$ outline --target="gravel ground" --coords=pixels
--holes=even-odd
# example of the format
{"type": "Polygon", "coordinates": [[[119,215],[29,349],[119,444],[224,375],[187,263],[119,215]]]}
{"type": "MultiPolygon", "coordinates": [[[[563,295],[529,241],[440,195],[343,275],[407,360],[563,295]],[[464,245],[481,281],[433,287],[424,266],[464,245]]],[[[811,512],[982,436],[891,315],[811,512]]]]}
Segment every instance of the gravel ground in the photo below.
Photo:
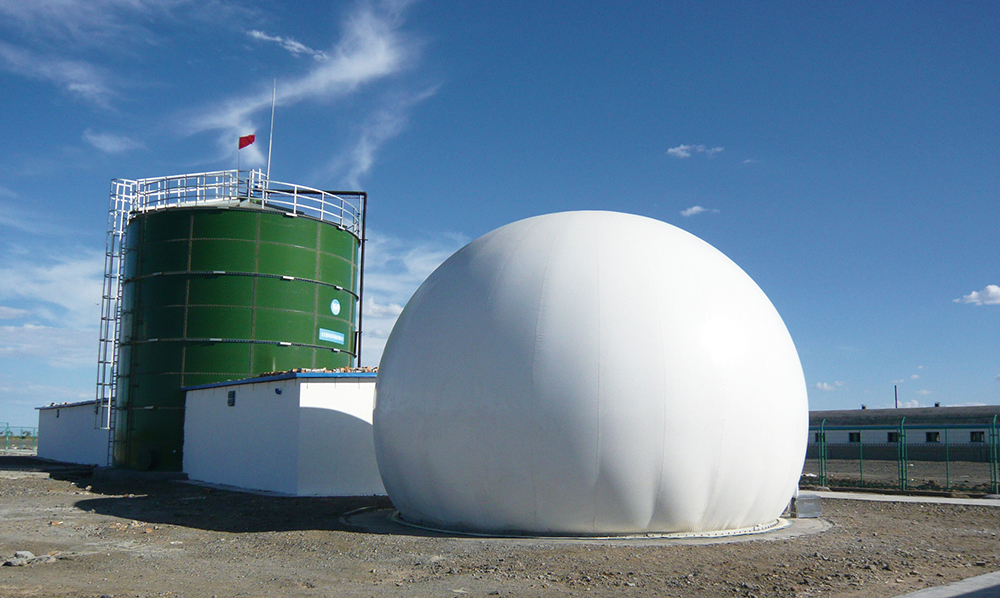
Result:
{"type": "Polygon", "coordinates": [[[890,597],[1000,569],[1000,507],[823,500],[823,518],[833,526],[819,533],[781,540],[759,536],[753,541],[705,545],[630,542],[468,538],[418,532],[374,533],[358,530],[345,515],[360,508],[389,509],[386,499],[286,498],[215,490],[176,482],[104,482],[22,458],[0,457],[0,560],[12,559],[16,550],[55,556],[54,560],[26,566],[0,568],[0,595],[13,597],[290,596],[656,596],[793,596],[890,597]]]}

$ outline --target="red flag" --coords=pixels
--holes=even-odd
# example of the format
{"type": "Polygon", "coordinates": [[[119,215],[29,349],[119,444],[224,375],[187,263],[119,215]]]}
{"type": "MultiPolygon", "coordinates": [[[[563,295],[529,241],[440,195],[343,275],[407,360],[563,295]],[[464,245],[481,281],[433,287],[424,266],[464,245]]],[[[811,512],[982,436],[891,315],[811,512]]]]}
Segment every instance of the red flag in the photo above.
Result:
{"type": "Polygon", "coordinates": [[[246,136],[239,137],[238,149],[241,149],[255,142],[255,135],[251,134],[246,136]]]}

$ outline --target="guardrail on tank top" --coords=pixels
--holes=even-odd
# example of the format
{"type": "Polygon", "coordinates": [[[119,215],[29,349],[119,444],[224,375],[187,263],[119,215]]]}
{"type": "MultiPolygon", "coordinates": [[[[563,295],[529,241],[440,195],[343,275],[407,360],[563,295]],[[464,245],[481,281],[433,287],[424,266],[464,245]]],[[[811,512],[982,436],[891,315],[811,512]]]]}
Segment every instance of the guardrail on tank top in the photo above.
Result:
{"type": "Polygon", "coordinates": [[[360,237],[362,225],[362,196],[361,192],[337,191],[325,191],[294,184],[271,181],[259,170],[227,170],[213,172],[177,175],[134,180],[115,180],[117,184],[128,186],[120,192],[131,198],[131,211],[144,211],[176,206],[223,205],[229,207],[255,207],[279,210],[291,215],[304,215],[335,224],[360,237]]]}

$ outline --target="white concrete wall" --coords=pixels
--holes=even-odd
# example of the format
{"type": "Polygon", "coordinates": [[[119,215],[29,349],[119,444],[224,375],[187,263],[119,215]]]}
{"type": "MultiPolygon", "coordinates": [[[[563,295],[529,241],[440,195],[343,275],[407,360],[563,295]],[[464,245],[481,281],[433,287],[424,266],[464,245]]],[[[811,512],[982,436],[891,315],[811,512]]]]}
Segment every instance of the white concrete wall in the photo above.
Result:
{"type": "Polygon", "coordinates": [[[105,466],[107,462],[109,431],[105,429],[95,428],[94,403],[87,403],[70,406],[40,409],[39,413],[37,453],[39,457],[64,462],[105,466]]]}
{"type": "Polygon", "coordinates": [[[277,381],[215,387],[187,392],[184,430],[183,467],[190,479],[247,488],[297,494],[298,416],[298,386],[293,379],[277,381]],[[236,391],[235,406],[228,406],[227,396],[230,391],[236,391]]]}
{"type": "Polygon", "coordinates": [[[375,378],[299,378],[270,382],[251,383],[188,391],[185,417],[184,470],[192,480],[299,495],[334,496],[385,495],[375,459],[372,420],[375,378]],[[227,393],[236,390],[236,406],[227,407],[227,393]]]}
{"type": "Polygon", "coordinates": [[[350,496],[385,494],[375,457],[372,424],[375,378],[323,378],[304,380],[301,386],[299,438],[299,495],[327,495],[350,496]]]}
{"type": "MultiPolygon", "coordinates": [[[[947,439],[950,444],[965,443],[970,443],[970,432],[979,431],[984,432],[984,436],[988,441],[988,429],[969,429],[963,428],[955,429],[943,427],[930,429],[906,429],[906,435],[907,445],[918,444],[926,444],[926,432],[938,432],[940,436],[939,443],[944,443],[947,428],[947,439]]],[[[886,429],[870,430],[861,429],[861,441],[866,444],[888,443],[888,433],[899,431],[886,429]]],[[[829,430],[825,432],[828,444],[849,444],[849,434],[860,430],[829,430]]],[[[815,443],[816,430],[810,430],[809,443],[815,443]]]]}

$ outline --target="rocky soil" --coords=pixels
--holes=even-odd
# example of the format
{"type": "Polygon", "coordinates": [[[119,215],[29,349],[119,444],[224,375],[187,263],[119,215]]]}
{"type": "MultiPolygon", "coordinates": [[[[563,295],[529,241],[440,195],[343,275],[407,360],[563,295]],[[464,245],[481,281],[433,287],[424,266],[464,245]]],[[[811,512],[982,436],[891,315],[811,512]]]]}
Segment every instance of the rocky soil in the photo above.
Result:
{"type": "Polygon", "coordinates": [[[713,544],[607,540],[499,539],[447,536],[399,528],[388,534],[357,527],[356,509],[390,509],[386,499],[286,498],[222,491],[176,482],[105,482],[22,458],[0,457],[0,562],[14,561],[16,552],[31,553],[36,562],[0,567],[0,596],[31,597],[391,596],[671,596],[888,597],[1000,569],[1000,508],[990,507],[823,500],[823,518],[833,526],[822,532],[781,540],[760,536],[753,541],[713,544]]]}

